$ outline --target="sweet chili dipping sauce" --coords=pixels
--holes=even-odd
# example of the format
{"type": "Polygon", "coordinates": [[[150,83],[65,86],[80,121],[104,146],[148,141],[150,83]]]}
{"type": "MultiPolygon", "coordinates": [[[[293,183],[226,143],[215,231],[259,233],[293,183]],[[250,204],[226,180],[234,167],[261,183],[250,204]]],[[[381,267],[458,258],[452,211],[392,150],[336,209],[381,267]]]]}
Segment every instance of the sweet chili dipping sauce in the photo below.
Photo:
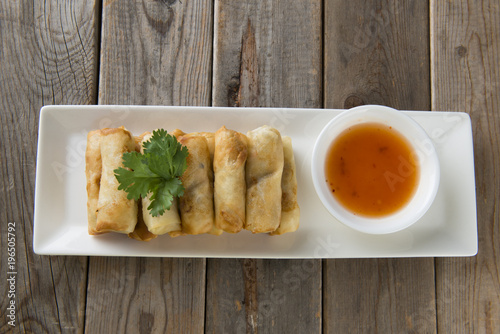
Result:
{"type": "Polygon", "coordinates": [[[355,214],[371,217],[381,217],[396,212],[407,204],[414,194],[418,184],[419,176],[419,169],[414,159],[415,155],[412,146],[401,134],[391,127],[380,123],[361,123],[344,130],[332,143],[327,153],[325,171],[326,181],[331,192],[344,207],[355,214]]]}

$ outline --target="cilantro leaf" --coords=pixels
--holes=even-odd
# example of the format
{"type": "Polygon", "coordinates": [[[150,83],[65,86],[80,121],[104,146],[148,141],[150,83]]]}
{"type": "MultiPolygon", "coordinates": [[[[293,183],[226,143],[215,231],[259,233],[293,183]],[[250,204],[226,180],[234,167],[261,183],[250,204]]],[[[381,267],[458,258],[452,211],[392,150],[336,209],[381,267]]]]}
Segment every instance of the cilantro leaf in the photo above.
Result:
{"type": "Polygon", "coordinates": [[[169,210],[175,197],[183,196],[184,188],[179,178],[174,178],[160,184],[159,184],[156,190],[150,198],[151,202],[147,209],[150,210],[152,216],[160,216],[164,214],[165,210],[169,210]]]}
{"type": "Polygon", "coordinates": [[[151,203],[147,208],[154,217],[163,215],[165,210],[169,210],[175,197],[182,196],[184,189],[180,177],[187,168],[187,162],[188,150],[177,141],[176,138],[170,135],[164,129],[154,130],[151,138],[143,144],[144,153],[134,152],[130,152],[124,153],[122,157],[124,166],[114,170],[115,176],[120,184],[118,188],[127,192],[127,198],[137,200],[141,197],[145,197],[150,194],[151,203]]]}
{"type": "Polygon", "coordinates": [[[145,155],[151,154],[153,156],[150,160],[150,168],[167,179],[172,176],[181,176],[187,167],[187,163],[186,158],[188,154],[187,148],[179,143],[174,136],[169,135],[165,130],[162,129],[154,131],[151,138],[143,144],[144,152],[145,155]]]}
{"type": "Polygon", "coordinates": [[[128,193],[126,198],[137,200],[142,196],[145,197],[151,188],[153,184],[157,183],[159,178],[157,174],[153,173],[143,159],[142,155],[137,152],[125,152],[122,157],[124,166],[131,169],[119,168],[114,171],[116,177],[120,184],[118,188],[120,190],[124,190],[128,193]]]}

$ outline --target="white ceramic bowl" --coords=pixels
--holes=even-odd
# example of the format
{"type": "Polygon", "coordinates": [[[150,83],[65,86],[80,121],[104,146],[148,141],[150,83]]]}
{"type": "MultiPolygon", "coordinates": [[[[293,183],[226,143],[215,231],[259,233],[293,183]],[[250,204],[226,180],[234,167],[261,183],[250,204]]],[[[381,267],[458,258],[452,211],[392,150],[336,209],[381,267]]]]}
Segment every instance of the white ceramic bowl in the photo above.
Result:
{"type": "Polygon", "coordinates": [[[435,197],[439,186],[440,172],[439,161],[432,141],[421,126],[403,112],[388,107],[373,105],[366,105],[347,110],[330,121],[321,132],[316,141],[312,156],[312,176],[315,189],[323,204],[330,213],[342,223],[358,231],[373,234],[386,234],[396,232],[406,228],[418,221],[430,207],[435,197]],[[415,151],[420,170],[420,175],[417,188],[412,198],[404,207],[392,214],[375,218],[358,215],[343,207],[332,194],[325,180],[325,161],[328,149],[335,138],[347,128],[354,125],[368,122],[375,122],[385,124],[394,128],[407,139],[415,151]]]}

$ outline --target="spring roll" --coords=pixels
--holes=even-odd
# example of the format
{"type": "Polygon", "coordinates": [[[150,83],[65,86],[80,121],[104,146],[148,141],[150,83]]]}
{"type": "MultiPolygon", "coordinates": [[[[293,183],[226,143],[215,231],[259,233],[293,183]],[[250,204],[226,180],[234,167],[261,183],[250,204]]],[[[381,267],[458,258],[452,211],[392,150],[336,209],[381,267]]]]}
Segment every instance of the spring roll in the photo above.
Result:
{"type": "Polygon", "coordinates": [[[101,154],[100,150],[101,130],[89,131],[87,138],[87,145],[85,158],[86,162],[86,179],[87,183],[86,187],[88,200],[87,198],[88,231],[89,235],[101,234],[96,230],[97,216],[97,206],[99,195],[100,184],[102,168],[101,154]]]}
{"type": "MultiPolygon", "coordinates": [[[[177,128],[172,131],[169,133],[178,139],[179,140],[181,136],[186,135],[186,133],[185,132],[177,128]]],[[[181,230],[182,231],[175,231],[169,232],[169,235],[172,237],[176,237],[184,235],[186,235],[186,233],[181,230]]],[[[176,204],[179,209],[179,202],[178,199],[176,204]]]]}
{"type": "Polygon", "coordinates": [[[273,235],[280,235],[284,233],[296,231],[299,227],[300,211],[297,199],[297,187],[296,170],[294,157],[291,138],[287,136],[282,137],[284,156],[284,162],[283,173],[281,183],[282,192],[281,207],[281,219],[279,227],[274,231],[269,234],[273,235]]]}
{"type": "MultiPolygon", "coordinates": [[[[134,231],[127,235],[131,238],[140,241],[149,241],[156,238],[157,236],[149,231],[146,225],[142,216],[142,202],[138,200],[138,220],[136,225],[134,231]]],[[[140,151],[143,138],[151,132],[145,132],[138,136],[134,136],[134,140],[136,144],[136,151],[140,151]]]]}
{"type": "Polygon", "coordinates": [[[180,232],[182,228],[179,214],[178,209],[178,202],[176,198],[173,199],[170,209],[165,211],[163,215],[154,217],[149,213],[151,212],[147,209],[152,201],[150,199],[151,195],[150,193],[146,198],[142,198],[142,213],[143,219],[149,231],[157,235],[162,235],[168,233],[172,233],[173,236],[177,234],[173,232],[180,232]]]}
{"type": "MultiPolygon", "coordinates": [[[[151,192],[146,197],[141,199],[142,205],[142,216],[145,224],[150,232],[156,235],[162,235],[170,232],[181,231],[181,222],[178,211],[177,201],[175,198],[169,210],[165,210],[164,214],[160,216],[154,217],[150,214],[148,208],[151,203],[151,192]]],[[[143,143],[149,141],[152,136],[152,133],[147,133],[143,136],[140,148],[142,154],[144,150],[143,143]]]]}
{"type": "MultiPolygon", "coordinates": [[[[215,144],[215,134],[212,132],[193,132],[189,134],[191,136],[195,135],[199,135],[205,137],[207,141],[208,148],[210,156],[210,161],[213,162],[214,158],[215,144]]],[[[223,230],[216,227],[215,222],[211,229],[208,233],[210,234],[217,235],[221,235],[223,232],[223,230]]],[[[213,173],[213,163],[212,162],[211,169],[213,173]]]]}
{"type": "Polygon", "coordinates": [[[188,234],[199,234],[211,232],[214,225],[213,190],[213,172],[211,166],[210,155],[206,139],[204,136],[188,134],[177,138],[180,143],[188,148],[187,169],[181,177],[181,180],[185,188],[183,196],[180,197],[179,202],[180,213],[182,228],[182,232],[188,234]]]}
{"type": "Polygon", "coordinates": [[[122,160],[123,153],[133,151],[137,148],[133,137],[127,129],[122,128],[103,129],[100,144],[100,148],[102,163],[102,173],[100,185],[97,214],[96,230],[99,232],[117,232],[127,234],[133,232],[137,221],[137,217],[138,209],[136,201],[127,199],[127,193],[122,190],[118,190],[119,183],[114,174],[116,168],[123,167],[122,160]]]}
{"type": "MultiPolygon", "coordinates": [[[[138,215],[138,221],[133,232],[129,233],[128,236],[133,239],[140,241],[146,241],[146,242],[156,238],[158,236],[157,235],[150,232],[143,219],[141,214],[138,215]]],[[[138,205],[139,214],[142,211],[141,203],[139,200],[138,205]]]]}
{"type": "Polygon", "coordinates": [[[282,140],[279,131],[266,125],[247,133],[248,143],[248,155],[246,167],[246,183],[247,187],[246,198],[246,216],[245,229],[249,230],[253,233],[260,233],[271,232],[277,229],[280,223],[281,211],[281,183],[284,161],[282,140]]]}
{"type": "Polygon", "coordinates": [[[176,128],[175,130],[174,128],[174,130],[170,132],[170,134],[178,139],[182,136],[186,134],[185,132],[181,130],[176,128]]]}
{"type": "Polygon", "coordinates": [[[238,132],[226,129],[224,126],[215,133],[215,147],[213,164],[214,172],[214,194],[215,216],[215,226],[223,231],[231,233],[237,233],[243,228],[245,220],[246,188],[245,173],[245,167],[247,156],[247,141],[246,136],[238,132]]]}
{"type": "Polygon", "coordinates": [[[211,159],[211,161],[213,161],[215,146],[215,133],[211,132],[193,132],[188,134],[191,136],[198,135],[202,136],[206,138],[209,151],[211,159]]]}

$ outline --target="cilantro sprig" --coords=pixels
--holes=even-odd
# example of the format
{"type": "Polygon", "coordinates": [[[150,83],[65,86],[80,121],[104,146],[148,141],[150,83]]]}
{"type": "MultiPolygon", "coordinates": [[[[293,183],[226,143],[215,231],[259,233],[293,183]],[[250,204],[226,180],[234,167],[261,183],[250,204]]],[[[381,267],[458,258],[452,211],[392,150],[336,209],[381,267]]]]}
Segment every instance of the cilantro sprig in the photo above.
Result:
{"type": "Polygon", "coordinates": [[[153,131],[151,139],[143,143],[143,153],[135,152],[125,152],[122,157],[124,166],[114,170],[115,176],[120,184],[118,188],[127,192],[127,198],[137,200],[141,197],[145,198],[151,192],[151,203],[147,208],[153,217],[164,215],[165,210],[169,210],[175,197],[183,196],[184,191],[184,187],[181,182],[180,177],[187,168],[187,161],[188,151],[186,147],[181,145],[175,138],[162,129],[153,131]]]}

